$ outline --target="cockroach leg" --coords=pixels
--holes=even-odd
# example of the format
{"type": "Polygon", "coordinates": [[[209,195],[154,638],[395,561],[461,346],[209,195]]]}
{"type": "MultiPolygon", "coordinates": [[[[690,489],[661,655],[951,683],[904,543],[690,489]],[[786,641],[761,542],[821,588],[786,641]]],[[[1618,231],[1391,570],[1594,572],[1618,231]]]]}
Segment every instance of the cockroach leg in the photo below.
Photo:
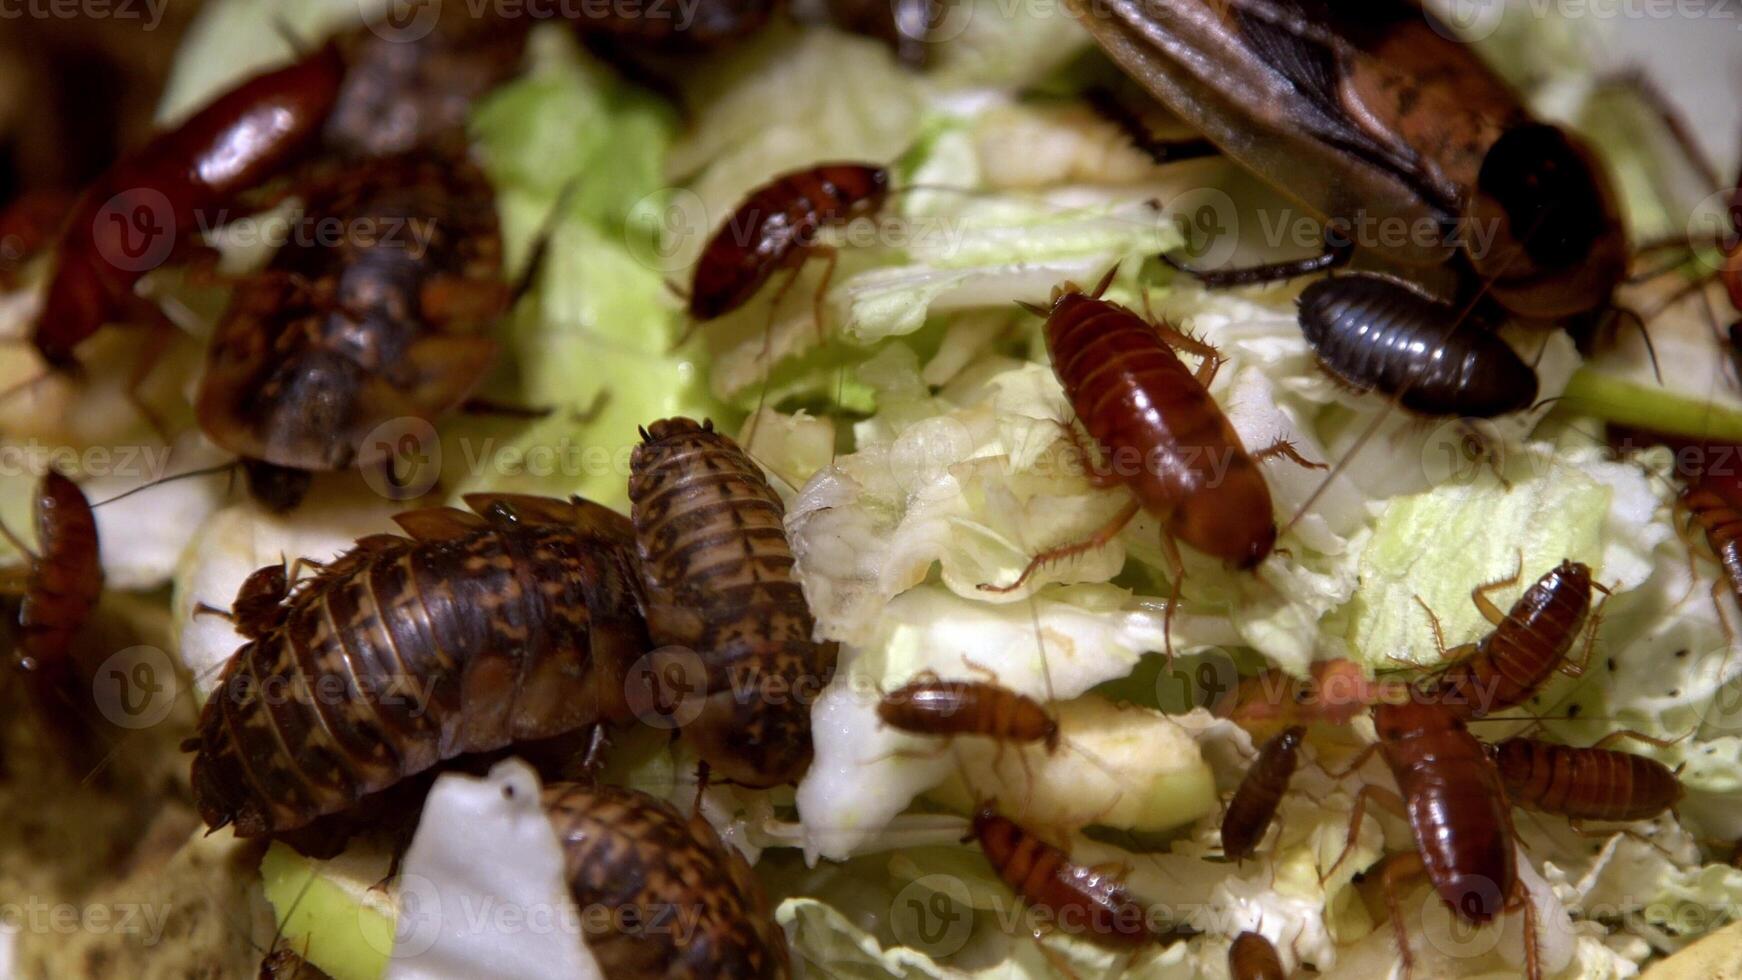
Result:
{"type": "Polygon", "coordinates": [[[1297,451],[1292,441],[1279,437],[1269,445],[1250,453],[1255,462],[1262,462],[1271,458],[1285,458],[1306,469],[1324,470],[1328,468],[1328,464],[1309,460],[1297,451]]]}
{"type": "Polygon", "coordinates": [[[1320,254],[1306,258],[1234,268],[1202,270],[1187,266],[1165,253],[1159,253],[1158,258],[1170,268],[1196,279],[1206,290],[1284,281],[1339,268],[1347,264],[1353,256],[1353,247],[1347,240],[1338,238],[1328,227],[1325,233],[1325,248],[1320,254]]]}
{"type": "Polygon", "coordinates": [[[1097,445],[1092,453],[1090,446],[1091,440],[1086,440],[1075,424],[1069,421],[1057,421],[1083,463],[1082,476],[1095,489],[1109,489],[1122,485],[1125,480],[1113,468],[1110,454],[1102,447],[1097,445]],[[1100,466],[1103,462],[1109,464],[1104,468],[1100,466]]]}
{"type": "Polygon", "coordinates": [[[1351,815],[1344,848],[1331,866],[1320,873],[1319,880],[1321,884],[1330,879],[1353,851],[1357,843],[1369,800],[1374,800],[1383,808],[1407,819],[1408,810],[1403,799],[1397,793],[1377,785],[1369,784],[1363,786],[1357,793],[1351,815]]]}
{"type": "Polygon", "coordinates": [[[485,398],[469,398],[458,407],[462,413],[473,415],[484,415],[533,420],[545,418],[552,414],[553,409],[548,407],[516,405],[485,398]]]}
{"type": "Polygon", "coordinates": [[[1403,969],[1403,974],[1407,979],[1413,968],[1413,959],[1401,901],[1401,890],[1404,882],[1424,875],[1425,869],[1420,854],[1415,852],[1394,855],[1387,859],[1381,871],[1381,884],[1389,914],[1392,921],[1395,939],[1403,969]]]}
{"type": "Polygon", "coordinates": [[[1159,139],[1135,112],[1108,87],[1096,85],[1083,94],[1091,108],[1118,127],[1136,148],[1148,156],[1158,165],[1221,155],[1222,151],[1206,138],[1195,137],[1172,140],[1159,139]]]}
{"type": "Polygon", "coordinates": [[[838,249],[826,246],[812,245],[805,250],[806,259],[820,255],[826,260],[812,300],[814,326],[818,344],[823,343],[826,339],[824,307],[829,287],[837,266],[839,255],[838,249]]]}
{"type": "Polygon", "coordinates": [[[1062,560],[1095,550],[1109,544],[1135,517],[1142,507],[1137,500],[1131,499],[1111,519],[1089,537],[1080,541],[1047,549],[1034,555],[1017,579],[1008,585],[996,586],[989,583],[979,583],[978,590],[1000,594],[1011,592],[1019,588],[1039,569],[1050,563],[1062,560]]]}
{"type": "Polygon", "coordinates": [[[1522,577],[1523,563],[1522,551],[1518,551],[1518,563],[1513,574],[1508,577],[1487,582],[1474,587],[1471,594],[1472,601],[1491,625],[1497,627],[1506,621],[1506,614],[1488,598],[1488,592],[1516,586],[1522,577]]]}

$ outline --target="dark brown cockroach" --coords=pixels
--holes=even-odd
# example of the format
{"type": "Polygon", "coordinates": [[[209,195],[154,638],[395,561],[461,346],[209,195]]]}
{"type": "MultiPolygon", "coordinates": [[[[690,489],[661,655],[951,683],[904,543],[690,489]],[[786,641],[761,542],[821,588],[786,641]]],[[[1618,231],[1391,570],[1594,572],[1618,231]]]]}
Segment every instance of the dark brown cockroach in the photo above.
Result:
{"type": "Polygon", "coordinates": [[[1305,727],[1295,726],[1284,730],[1262,745],[1230,801],[1222,818],[1221,831],[1224,855],[1241,862],[1252,855],[1268,831],[1298,763],[1299,748],[1305,734],[1305,727]]]}
{"type": "MultiPolygon", "coordinates": [[[[707,676],[685,679],[706,691],[700,714],[683,729],[705,762],[728,780],[757,787],[797,781],[811,760],[810,704],[834,674],[838,645],[813,640],[814,620],[793,571],[794,561],[783,523],[784,507],[757,465],[729,438],[713,430],[712,423],[672,417],[649,425],[631,456],[628,492],[647,596],[647,624],[655,643],[698,656],[707,676]]],[[[654,673],[665,677],[665,651],[655,651],[654,673]]],[[[679,671],[689,668],[680,652],[672,663],[679,671]]]]}
{"type": "Polygon", "coordinates": [[[1143,905],[1134,899],[1118,876],[1107,870],[1073,863],[1065,852],[1046,842],[986,805],[977,810],[972,821],[972,832],[995,871],[1025,902],[1046,910],[1062,933],[1114,947],[1131,947],[1169,940],[1169,935],[1158,930],[1143,905]]]}
{"type": "Polygon", "coordinates": [[[1465,718],[1477,718],[1527,701],[1557,669],[1576,675],[1583,668],[1568,661],[1567,654],[1590,614],[1593,586],[1589,566],[1566,559],[1531,586],[1504,616],[1486,596],[1487,591],[1515,583],[1518,577],[1481,586],[1472,591],[1472,599],[1496,629],[1475,644],[1445,651],[1436,617],[1432,623],[1444,658],[1463,656],[1417,686],[1465,718]]]}
{"type": "Polygon", "coordinates": [[[1337,380],[1360,391],[1374,391],[1394,398],[1403,409],[1422,415],[1486,418],[1523,410],[1535,402],[1538,386],[1536,374],[1502,338],[1477,324],[1465,322],[1460,310],[1401,280],[1375,274],[1359,273],[1322,279],[1309,285],[1299,297],[1299,322],[1321,365],[1337,380]]]}
{"type": "Polygon", "coordinates": [[[83,192],[56,247],[44,303],[31,335],[32,343],[52,368],[69,369],[75,364],[73,349],[107,322],[163,322],[161,313],[135,296],[134,287],[145,273],[187,253],[197,245],[196,231],[216,224],[242,202],[244,195],[283,171],[315,145],[336,99],[345,67],[336,45],[328,44],[286,67],[255,76],[232,88],[181,123],[121,159],[83,192]]]}
{"type": "Polygon", "coordinates": [[[1249,930],[1239,934],[1231,945],[1229,953],[1229,968],[1230,980],[1285,980],[1286,976],[1279,954],[1272,943],[1261,934],[1249,930]]]}
{"type": "Polygon", "coordinates": [[[1633,821],[1649,819],[1676,806],[1684,792],[1673,770],[1654,759],[1601,747],[1574,747],[1518,736],[1492,745],[1492,753],[1509,801],[1518,806],[1579,821],[1633,821]]]}
{"type": "Polygon", "coordinates": [[[1001,743],[1042,743],[1049,753],[1057,751],[1060,735],[1058,723],[1039,702],[1019,693],[990,682],[940,679],[935,675],[923,675],[880,699],[876,712],[881,723],[910,734],[949,737],[969,735],[991,738],[1001,743]]]}
{"type": "Polygon", "coordinates": [[[422,150],[452,153],[464,150],[468,115],[478,100],[521,70],[527,34],[534,21],[530,17],[476,16],[462,6],[436,3],[425,6],[416,16],[434,15],[432,23],[415,25],[422,32],[415,36],[377,24],[361,25],[334,38],[347,67],[341,90],[322,133],[322,152],[352,158],[388,156],[422,150]]]}
{"type": "Polygon", "coordinates": [[[1487,923],[1504,909],[1522,906],[1526,923],[1527,975],[1539,979],[1534,909],[1517,876],[1515,834],[1501,776],[1483,746],[1467,729],[1457,712],[1412,690],[1404,698],[1379,702],[1373,712],[1378,742],[1368,750],[1380,752],[1398,785],[1400,797],[1372,784],[1361,788],[1351,818],[1348,848],[1352,848],[1369,800],[1376,799],[1408,818],[1420,855],[1388,866],[1383,881],[1402,960],[1408,970],[1412,959],[1397,887],[1404,868],[1412,872],[1417,861],[1444,903],[1457,915],[1474,924],[1487,923]]]}
{"type": "Polygon", "coordinates": [[[474,513],[443,507],[410,511],[395,518],[407,535],[373,534],[287,590],[282,569],[266,568],[251,576],[238,595],[233,618],[248,640],[229,661],[201,713],[191,770],[196,806],[210,828],[232,825],[239,837],[279,835],[351,806],[447,759],[572,732],[597,722],[631,718],[624,694],[628,670],[649,646],[637,606],[630,528],[622,517],[590,503],[506,494],[474,494],[464,498],[474,513]]]}
{"type": "Polygon", "coordinates": [[[36,553],[2,527],[7,538],[29,561],[28,570],[5,590],[22,596],[17,619],[17,667],[29,689],[31,701],[45,728],[66,749],[86,750],[83,702],[78,696],[82,685],[73,658],[73,642],[99,601],[104,583],[95,518],[87,498],[73,481],[52,469],[46,472],[35,497],[36,553]]]}
{"type": "Polygon", "coordinates": [[[778,270],[789,269],[794,277],[809,258],[825,257],[829,263],[813,300],[818,331],[822,330],[822,302],[835,261],[834,249],[816,243],[816,236],[824,228],[840,226],[881,211],[889,192],[889,174],[884,167],[862,163],[834,162],[784,173],[751,191],[711,237],[697,260],[688,301],[688,312],[694,325],[713,320],[745,305],[778,270]]]}
{"type": "Polygon", "coordinates": [[[1107,4],[1072,3],[1077,18],[1124,71],[1242,166],[1327,219],[1327,249],[1321,257],[1254,268],[1214,270],[1206,276],[1217,283],[1266,281],[1329,268],[1346,261],[1357,244],[1386,262],[1446,281],[1432,292],[1452,300],[1471,300],[1482,293],[1505,313],[1527,320],[1554,321],[1607,309],[1626,272],[1628,245],[1613,191],[1592,154],[1568,132],[1535,120],[1510,88],[1451,30],[1411,0],[1391,0],[1354,6],[1267,0],[1200,0],[1173,4],[1112,0],[1107,4]]]}
{"type": "Polygon", "coordinates": [[[502,245],[492,191],[482,172],[463,158],[418,152],[338,165],[310,190],[300,227],[317,233],[293,235],[264,271],[240,283],[213,334],[196,404],[199,423],[212,441],[250,461],[249,484],[263,501],[279,509],[296,504],[307,484],[307,472],[373,465],[392,460],[402,447],[367,437],[385,423],[406,417],[432,421],[462,402],[488,370],[499,346],[487,331],[512,302],[515,289],[502,279],[502,245]]]}
{"type": "Polygon", "coordinates": [[[664,978],[675,980],[783,980],[791,974],[785,933],[776,925],[763,888],[742,855],[723,841],[699,814],[686,817],[667,802],[630,788],[554,782],[544,788],[542,800],[565,853],[564,876],[580,909],[609,909],[613,914],[599,925],[585,915],[587,945],[607,977],[629,980],[664,978]]]}
{"type": "Polygon", "coordinates": [[[1111,270],[1090,294],[1070,283],[1054,289],[1045,329],[1051,362],[1078,419],[1109,465],[1108,471],[1088,470],[1090,481],[1099,486],[1127,485],[1134,498],[1087,540],[1054,547],[1035,555],[1017,578],[1005,586],[979,585],[985,591],[1006,592],[1019,588],[1042,565],[1106,545],[1143,509],[1162,520],[1162,542],[1176,571],[1175,593],[1184,570],[1175,542],[1181,541],[1238,569],[1252,569],[1270,555],[1277,533],[1269,489],[1254,460],[1267,454],[1294,452],[1285,442],[1251,455],[1207,389],[1220,362],[1215,350],[1164,324],[1154,324],[1122,306],[1100,299],[1115,270],[1111,270]],[[1188,371],[1175,352],[1176,345],[1205,358],[1197,372],[1188,371]]]}

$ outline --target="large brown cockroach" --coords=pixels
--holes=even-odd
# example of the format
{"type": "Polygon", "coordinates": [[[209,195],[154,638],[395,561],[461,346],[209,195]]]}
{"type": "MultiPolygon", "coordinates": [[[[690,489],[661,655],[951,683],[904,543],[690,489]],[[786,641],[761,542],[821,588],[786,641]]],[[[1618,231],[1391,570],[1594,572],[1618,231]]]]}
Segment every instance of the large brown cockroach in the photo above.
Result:
{"type": "Polygon", "coordinates": [[[1418,685],[1420,689],[1468,720],[1528,701],[1557,669],[1576,675],[1583,667],[1568,661],[1567,653],[1587,622],[1594,588],[1589,567],[1566,559],[1531,586],[1504,616],[1485,595],[1489,590],[1514,584],[1518,578],[1482,585],[1472,591],[1472,600],[1496,629],[1475,644],[1446,651],[1437,618],[1428,610],[1443,657],[1463,656],[1418,685]]]}
{"type": "Polygon", "coordinates": [[[213,441],[249,461],[250,487],[273,509],[287,509],[300,499],[307,472],[390,463],[401,447],[367,439],[382,424],[407,417],[432,421],[461,403],[490,368],[498,347],[489,330],[512,302],[515,289],[502,279],[502,244],[492,190],[481,171],[462,157],[417,152],[339,165],[316,181],[294,234],[263,271],[241,282],[213,335],[196,405],[200,426],[213,441]]]}
{"type": "Polygon", "coordinates": [[[200,717],[191,772],[196,804],[208,827],[233,826],[238,837],[281,834],[343,810],[449,758],[573,732],[600,721],[624,721],[632,717],[624,692],[628,671],[649,646],[638,608],[631,529],[624,518],[594,504],[508,494],[477,494],[464,498],[475,513],[444,507],[410,511],[395,518],[407,535],[374,534],[293,586],[280,566],[260,569],[243,584],[230,615],[248,641],[229,660],[200,717]]]}
{"type": "Polygon", "coordinates": [[[1,525],[0,530],[29,561],[28,569],[15,581],[7,581],[4,591],[22,596],[17,619],[17,669],[22,674],[44,728],[65,748],[84,752],[85,713],[80,695],[83,684],[74,665],[72,643],[98,603],[104,583],[95,518],[87,498],[73,481],[52,469],[46,472],[36,495],[35,517],[38,551],[33,552],[1,525]]]}
{"type": "Polygon", "coordinates": [[[783,523],[784,507],[756,464],[729,438],[713,430],[711,423],[673,417],[648,426],[630,461],[629,496],[647,596],[647,625],[654,642],[662,647],[653,657],[654,675],[664,679],[670,669],[688,670],[685,653],[698,658],[706,677],[684,677],[704,693],[700,714],[683,728],[704,761],[729,780],[756,787],[798,781],[813,755],[809,718],[811,702],[833,676],[838,646],[813,640],[814,620],[793,570],[794,561],[783,523]]]}
{"type": "Polygon", "coordinates": [[[1572,747],[1524,737],[1508,738],[1491,747],[1493,756],[1510,802],[1518,806],[1579,821],[1632,821],[1649,819],[1674,807],[1684,793],[1675,773],[1661,762],[1639,755],[1607,749],[1602,746],[1613,738],[1635,733],[1615,732],[1592,747],[1572,747]]]}
{"type": "Polygon", "coordinates": [[[197,229],[210,226],[241,203],[242,196],[283,171],[316,144],[341,87],[345,65],[336,45],[328,44],[283,68],[259,74],[230,89],[180,124],[120,159],[82,194],[56,247],[44,305],[32,331],[31,342],[51,367],[64,370],[75,365],[74,348],[107,322],[162,322],[159,310],[135,296],[134,287],[143,275],[197,246],[197,229]]]}
{"type": "Polygon", "coordinates": [[[565,854],[564,874],[585,924],[601,920],[603,928],[587,927],[586,944],[608,977],[625,980],[783,980],[791,974],[785,935],[775,921],[761,885],[746,861],[697,814],[687,818],[667,802],[630,788],[554,782],[543,789],[543,800],[565,854]],[[610,917],[589,917],[587,910],[610,910],[610,917]]]}
{"type": "MultiPolygon", "coordinates": [[[[1078,418],[1109,468],[1104,472],[1085,467],[1090,481],[1099,486],[1128,485],[1134,498],[1090,538],[1037,553],[1014,581],[1001,587],[982,583],[981,590],[1006,593],[1019,587],[1043,565],[1106,545],[1143,509],[1163,520],[1163,545],[1176,572],[1175,593],[1184,574],[1176,539],[1241,570],[1254,568],[1270,554],[1278,533],[1269,490],[1255,460],[1277,452],[1299,459],[1285,442],[1250,454],[1207,389],[1221,361],[1215,350],[1166,325],[1152,323],[1126,308],[1101,299],[1116,267],[1088,294],[1070,282],[1054,289],[1050,307],[1042,312],[1050,361],[1078,418]],[[1196,373],[1187,369],[1174,351],[1177,346],[1204,358],[1196,373]]],[[[1174,607],[1170,604],[1167,619],[1170,626],[1174,607]]]]}
{"type": "Polygon", "coordinates": [[[1298,763],[1299,748],[1305,735],[1305,727],[1295,726],[1284,730],[1263,744],[1228,804],[1221,823],[1221,834],[1224,854],[1238,862],[1251,856],[1268,831],[1298,763]]]}
{"type": "Polygon", "coordinates": [[[1413,962],[1398,892],[1399,880],[1420,867],[1446,905],[1465,921],[1482,925],[1505,909],[1522,907],[1525,915],[1527,975],[1538,980],[1535,910],[1517,875],[1514,831],[1503,781],[1484,747],[1466,728],[1458,713],[1411,690],[1406,696],[1377,703],[1373,715],[1379,741],[1367,751],[1380,751],[1398,786],[1400,797],[1372,784],[1362,787],[1353,811],[1345,856],[1352,849],[1369,800],[1375,800],[1407,817],[1420,854],[1388,864],[1383,880],[1400,952],[1406,971],[1413,962]]]}
{"type": "Polygon", "coordinates": [[[1157,928],[1146,908],[1131,896],[1120,877],[1109,870],[1073,863],[1066,853],[984,805],[973,816],[971,839],[976,839],[995,871],[1024,901],[1046,910],[1061,932],[1109,946],[1129,947],[1169,941],[1173,936],[1157,928]]]}
{"type": "Polygon", "coordinates": [[[1459,316],[1451,304],[1432,298],[1405,281],[1368,272],[1325,278],[1308,285],[1299,298],[1299,322],[1321,365],[1337,380],[1361,391],[1374,391],[1396,399],[1398,406],[1420,415],[1486,418],[1523,410],[1535,401],[1539,384],[1535,373],[1501,337],[1485,329],[1446,329],[1459,316]]]}
{"type": "Polygon", "coordinates": [[[1334,267],[1360,245],[1394,266],[1415,269],[1411,277],[1449,280],[1431,291],[1462,306],[1481,295],[1517,319],[1553,321],[1605,310],[1626,273],[1629,247],[1610,183],[1590,152],[1568,132],[1535,120],[1510,88],[1451,30],[1411,0],[1338,6],[1283,0],[1194,0],[1182,3],[1111,0],[1105,4],[1072,3],[1074,14],[1122,69],[1238,163],[1327,219],[1327,249],[1321,257],[1254,268],[1213,270],[1206,277],[1220,283],[1267,281],[1334,267]]]}
{"type": "Polygon", "coordinates": [[[817,234],[825,228],[845,225],[858,218],[873,215],[883,207],[889,192],[889,175],[885,168],[865,163],[824,163],[782,174],[752,190],[707,242],[697,261],[688,300],[688,312],[694,325],[716,319],[744,305],[781,269],[791,270],[788,286],[808,259],[825,256],[828,265],[814,298],[817,330],[823,326],[821,305],[836,258],[833,249],[815,242],[817,234]]]}
{"type": "Polygon", "coordinates": [[[1229,968],[1230,980],[1285,980],[1286,974],[1279,955],[1273,944],[1260,933],[1247,931],[1239,934],[1231,945],[1229,953],[1229,968]]]}

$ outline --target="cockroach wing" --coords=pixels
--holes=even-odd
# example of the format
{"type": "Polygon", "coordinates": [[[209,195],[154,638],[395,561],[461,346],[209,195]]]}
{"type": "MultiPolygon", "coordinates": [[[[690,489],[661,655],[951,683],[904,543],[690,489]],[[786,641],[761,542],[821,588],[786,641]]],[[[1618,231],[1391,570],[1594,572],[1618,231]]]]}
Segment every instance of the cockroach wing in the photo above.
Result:
{"type": "MultiPolygon", "coordinates": [[[[1395,124],[1384,104],[1363,105],[1361,93],[1408,76],[1382,63],[1350,40],[1360,30],[1339,24],[1329,13],[1263,0],[1071,0],[1072,11],[1111,58],[1169,108],[1248,169],[1319,214],[1399,224],[1400,228],[1443,227],[1456,218],[1461,203],[1454,188],[1429,169],[1395,124]]],[[[1441,265],[1453,248],[1435,237],[1411,235],[1385,241],[1385,251],[1394,261],[1411,265],[1441,265]]],[[[1422,16],[1412,5],[1396,4],[1400,15],[1422,16]]]]}
{"type": "Polygon", "coordinates": [[[354,449],[353,465],[362,466],[381,461],[399,450],[400,446],[385,440],[371,441],[368,436],[383,424],[401,418],[436,419],[460,405],[483,378],[499,347],[492,338],[476,336],[424,336],[411,342],[390,377],[372,376],[360,388],[357,405],[343,436],[354,449]]]}

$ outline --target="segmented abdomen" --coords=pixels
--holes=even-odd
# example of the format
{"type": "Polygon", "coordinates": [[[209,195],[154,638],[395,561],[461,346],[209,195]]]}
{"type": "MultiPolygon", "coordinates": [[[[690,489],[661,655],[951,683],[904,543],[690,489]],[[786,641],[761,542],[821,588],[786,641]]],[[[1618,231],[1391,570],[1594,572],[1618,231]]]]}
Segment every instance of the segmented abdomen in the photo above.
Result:
{"type": "Polygon", "coordinates": [[[1132,898],[1122,882],[1110,872],[1073,863],[1063,851],[1049,844],[1012,821],[985,807],[977,812],[972,823],[974,834],[995,872],[1028,903],[1046,909],[1069,935],[1111,945],[1143,945],[1158,938],[1144,907],[1132,898]]]}
{"type": "Polygon", "coordinates": [[[20,647],[30,662],[24,666],[62,677],[70,675],[69,649],[74,638],[98,603],[104,584],[95,519],[90,504],[76,483],[52,469],[48,471],[40,484],[36,500],[36,521],[39,556],[32,567],[19,613],[20,647]]]}
{"type": "Polygon", "coordinates": [[[1591,605],[1592,586],[1589,566],[1568,560],[1544,575],[1516,602],[1500,625],[1479,643],[1475,652],[1467,659],[1452,665],[1430,682],[1448,706],[1460,707],[1462,717],[1479,717],[1527,701],[1564,662],[1572,644],[1584,626],[1591,605]]]}
{"type": "Polygon", "coordinates": [[[1383,755],[1405,801],[1411,827],[1431,882],[1446,905],[1470,922],[1482,923],[1494,917],[1511,895],[1516,883],[1516,859],[1510,814],[1500,777],[1481,745],[1453,712],[1438,703],[1379,703],[1373,713],[1383,755]]]}
{"type": "Polygon", "coordinates": [[[809,244],[819,228],[880,207],[888,191],[888,174],[884,168],[860,163],[827,163],[779,175],[754,190],[726,219],[706,245],[696,264],[689,303],[690,316],[701,321],[717,318],[743,305],[803,246],[809,244]]]}
{"type": "Polygon", "coordinates": [[[719,838],[711,826],[699,816],[686,818],[668,802],[625,787],[555,783],[544,788],[543,801],[565,853],[564,876],[579,907],[589,949],[612,980],[740,980],[783,980],[791,971],[784,932],[775,924],[763,888],[742,856],[719,838]]]}
{"type": "Polygon", "coordinates": [[[793,570],[793,557],[784,527],[784,507],[754,462],[730,439],[690,419],[672,418],[652,424],[632,454],[629,494],[648,595],[648,627],[655,644],[691,650],[705,669],[706,702],[697,718],[683,729],[706,761],[728,779],[756,787],[796,781],[811,759],[810,704],[834,673],[837,645],[813,641],[814,621],[793,570]]]}
{"type": "Polygon", "coordinates": [[[597,721],[628,719],[623,686],[628,669],[647,649],[628,552],[577,527],[549,522],[505,496],[477,499],[487,518],[444,507],[412,512],[399,520],[415,537],[372,535],[296,588],[284,603],[283,619],[253,616],[271,627],[236,651],[201,714],[192,783],[201,815],[212,828],[231,823],[242,837],[290,830],[351,805],[445,759],[570,732],[597,721]]]}
{"type": "Polygon", "coordinates": [[[1305,734],[1305,727],[1295,726],[1284,730],[1264,743],[1228,804],[1221,826],[1224,854],[1239,861],[1249,857],[1268,831],[1282,797],[1286,792],[1297,765],[1299,746],[1305,734]]]}
{"type": "Polygon", "coordinates": [[[1511,738],[1494,745],[1494,757],[1509,799],[1520,807],[1576,819],[1623,821],[1648,819],[1671,807],[1680,799],[1683,791],[1673,772],[1661,763],[1643,756],[1591,747],[1573,747],[1527,738],[1511,738]]]}
{"type": "Polygon", "coordinates": [[[240,283],[211,340],[197,404],[200,425],[213,440],[238,455],[303,470],[331,470],[374,462],[400,450],[367,438],[385,423],[408,416],[431,421],[460,404],[488,369],[498,347],[488,330],[507,304],[509,288],[501,279],[501,244],[492,190],[479,168],[460,157],[413,153],[344,165],[328,162],[295,226],[301,234],[281,248],[265,271],[240,283]]]}
{"type": "Polygon", "coordinates": [[[1742,512],[1715,491],[1691,485],[1682,495],[1682,502],[1703,532],[1707,542],[1722,568],[1725,580],[1737,602],[1742,605],[1742,512]]]}
{"type": "Polygon", "coordinates": [[[1111,457],[1110,463],[1149,512],[1166,521],[1172,534],[1196,549],[1246,569],[1267,556],[1276,536],[1270,493],[1261,473],[1214,399],[1144,319],[1118,305],[1072,292],[1058,298],[1046,324],[1047,344],[1055,372],[1085,429],[1111,457]]]}
{"type": "Polygon", "coordinates": [[[1491,417],[1528,408],[1536,398],[1538,382],[1534,372],[1501,338],[1478,325],[1464,321],[1464,310],[1428,297],[1391,278],[1368,274],[1349,274],[1320,280],[1308,285],[1299,298],[1299,320],[1306,338],[1329,373],[1356,389],[1397,397],[1401,407],[1426,416],[1491,417]]]}

